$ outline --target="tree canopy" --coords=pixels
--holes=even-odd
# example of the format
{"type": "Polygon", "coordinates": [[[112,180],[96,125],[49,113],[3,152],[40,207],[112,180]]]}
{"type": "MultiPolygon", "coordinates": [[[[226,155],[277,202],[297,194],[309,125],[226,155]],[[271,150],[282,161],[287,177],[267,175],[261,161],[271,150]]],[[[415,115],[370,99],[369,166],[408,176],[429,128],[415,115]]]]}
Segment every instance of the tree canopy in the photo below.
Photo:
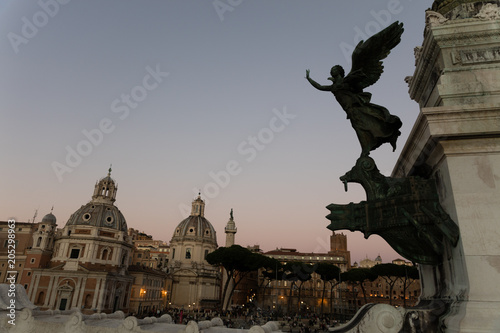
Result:
{"type": "Polygon", "coordinates": [[[255,271],[262,267],[267,268],[276,266],[276,261],[273,259],[258,253],[250,251],[250,250],[239,245],[233,245],[230,247],[220,247],[216,250],[208,254],[205,259],[210,264],[216,266],[221,266],[224,268],[226,275],[226,281],[223,287],[223,290],[221,304],[221,310],[226,309],[229,304],[225,304],[225,299],[229,303],[230,299],[235,288],[242,279],[250,272],[255,271]],[[231,279],[234,282],[230,291],[229,289],[228,291],[231,279]],[[229,298],[225,296],[229,294],[229,298]]]}
{"type": "Polygon", "coordinates": [[[368,281],[373,281],[379,276],[370,269],[366,268],[354,268],[341,274],[341,281],[350,283],[353,285],[359,285],[362,291],[364,300],[366,305],[367,301],[366,292],[364,287],[363,282],[368,281]]]}

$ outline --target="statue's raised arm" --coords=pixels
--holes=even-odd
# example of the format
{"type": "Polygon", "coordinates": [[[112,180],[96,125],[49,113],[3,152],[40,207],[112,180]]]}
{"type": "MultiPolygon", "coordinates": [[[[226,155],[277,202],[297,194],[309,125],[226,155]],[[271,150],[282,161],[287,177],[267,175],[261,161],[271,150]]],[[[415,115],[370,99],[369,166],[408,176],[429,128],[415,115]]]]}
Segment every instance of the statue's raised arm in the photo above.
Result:
{"type": "Polygon", "coordinates": [[[331,91],[332,89],[332,85],[328,86],[323,86],[318,83],[312,79],[310,77],[310,71],[308,68],[306,71],[306,79],[310,82],[312,86],[319,90],[324,91],[331,91]]]}
{"type": "Polygon", "coordinates": [[[398,117],[390,114],[386,108],[370,103],[371,94],[362,90],[375,83],[380,77],[383,71],[382,60],[386,58],[392,49],[400,42],[403,31],[403,24],[395,22],[367,40],[359,42],[352,54],[352,69],[346,77],[343,68],[339,65],[332,67],[328,80],[333,81],[331,85],[325,86],[321,85],[309,77],[310,70],[306,70],[306,78],[312,86],[319,90],[332,92],[338,102],[347,114],[355,131],[362,148],[361,156],[368,156],[370,152],[386,142],[390,143],[395,151],[397,137],[401,134],[399,130],[402,124],[398,117]]]}

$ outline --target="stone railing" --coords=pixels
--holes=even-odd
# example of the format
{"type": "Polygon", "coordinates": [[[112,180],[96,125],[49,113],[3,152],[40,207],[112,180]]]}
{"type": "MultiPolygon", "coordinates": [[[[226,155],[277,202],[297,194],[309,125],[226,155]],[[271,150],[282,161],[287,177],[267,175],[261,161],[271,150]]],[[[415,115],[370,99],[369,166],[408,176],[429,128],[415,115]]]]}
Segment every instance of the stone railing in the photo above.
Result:
{"type": "MultiPolygon", "coordinates": [[[[97,313],[90,315],[83,315],[79,309],[65,311],[53,310],[42,311],[25,308],[15,313],[15,326],[8,323],[9,317],[5,315],[6,310],[0,311],[0,332],[11,333],[110,333],[146,332],[151,333],[157,332],[170,333],[229,333],[237,331],[224,326],[221,318],[215,318],[211,320],[197,322],[191,321],[186,325],[174,324],[170,315],[166,314],[159,318],[153,317],[148,317],[141,319],[132,316],[126,317],[122,310],[111,314],[97,313]]],[[[254,326],[248,330],[238,330],[238,332],[261,333],[266,333],[279,332],[279,327],[277,323],[273,322],[269,322],[261,326],[254,326]]]]}

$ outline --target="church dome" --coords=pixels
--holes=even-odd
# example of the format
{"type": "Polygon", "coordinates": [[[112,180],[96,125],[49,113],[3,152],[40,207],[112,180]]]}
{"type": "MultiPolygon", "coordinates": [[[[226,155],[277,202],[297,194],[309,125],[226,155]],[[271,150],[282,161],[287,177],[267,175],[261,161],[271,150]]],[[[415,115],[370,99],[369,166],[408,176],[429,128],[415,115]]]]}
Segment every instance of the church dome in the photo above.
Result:
{"type": "Polygon", "coordinates": [[[74,212],[69,219],[66,226],[77,225],[88,226],[103,227],[115,229],[121,231],[127,231],[127,226],[126,221],[123,215],[117,207],[111,204],[102,203],[91,201],[74,212]]]}
{"type": "Polygon", "coordinates": [[[102,227],[110,228],[122,231],[127,232],[127,226],[125,218],[118,208],[113,204],[116,199],[117,186],[114,181],[110,176],[111,172],[111,168],[110,168],[107,176],[101,179],[96,183],[93,195],[91,201],[74,212],[69,219],[66,226],[76,225],[102,227]]]}
{"type": "Polygon", "coordinates": [[[212,243],[217,245],[216,231],[213,226],[204,216],[204,202],[199,195],[198,198],[193,201],[191,215],[179,223],[175,230],[172,238],[172,242],[190,239],[197,241],[201,241],[205,243],[212,243]]]}
{"type": "Polygon", "coordinates": [[[56,217],[51,213],[47,213],[42,219],[42,223],[46,223],[55,224],[56,222],[56,217]]]}

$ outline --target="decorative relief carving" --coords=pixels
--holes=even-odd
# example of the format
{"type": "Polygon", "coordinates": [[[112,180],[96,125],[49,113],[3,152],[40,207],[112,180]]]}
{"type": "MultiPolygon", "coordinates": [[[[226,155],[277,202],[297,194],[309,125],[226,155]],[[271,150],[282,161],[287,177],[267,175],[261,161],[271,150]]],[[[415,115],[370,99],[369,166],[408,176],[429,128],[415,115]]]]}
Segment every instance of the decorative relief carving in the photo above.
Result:
{"type": "Polygon", "coordinates": [[[445,23],[445,22],[449,20],[441,14],[440,13],[428,10],[427,12],[426,10],[426,27],[425,29],[426,31],[431,28],[437,26],[439,26],[445,23]]]}
{"type": "Polygon", "coordinates": [[[413,80],[413,76],[406,76],[404,79],[404,81],[408,84],[406,85],[410,86],[413,80]]]}
{"type": "Polygon", "coordinates": [[[462,64],[466,65],[468,64],[485,63],[496,62],[500,61],[500,47],[496,47],[494,48],[483,49],[469,50],[462,50],[451,53],[453,64],[462,64]]]}
{"type": "Polygon", "coordinates": [[[481,9],[478,14],[473,17],[478,18],[484,20],[489,20],[500,19],[500,9],[498,5],[497,4],[487,3],[481,9]]]}

